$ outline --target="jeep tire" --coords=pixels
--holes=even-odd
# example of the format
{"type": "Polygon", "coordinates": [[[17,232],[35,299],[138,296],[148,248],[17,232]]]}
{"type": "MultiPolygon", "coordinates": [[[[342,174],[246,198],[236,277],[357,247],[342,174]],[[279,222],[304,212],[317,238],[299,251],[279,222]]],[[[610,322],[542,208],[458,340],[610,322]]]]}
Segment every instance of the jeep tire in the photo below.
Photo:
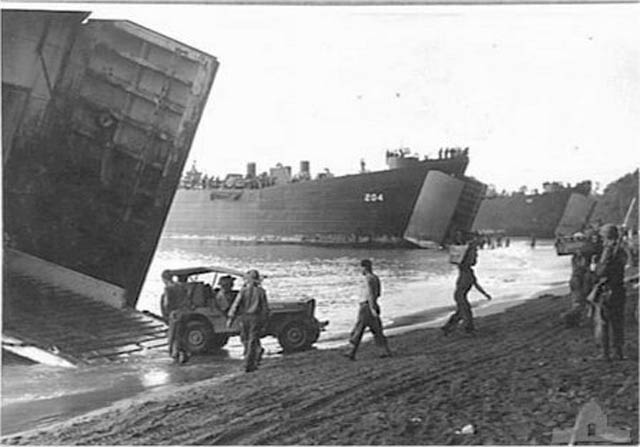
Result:
{"type": "Polygon", "coordinates": [[[213,332],[209,324],[198,320],[191,320],[186,323],[183,335],[183,344],[187,351],[192,354],[198,354],[207,352],[211,344],[211,340],[213,332]]]}
{"type": "Polygon", "coordinates": [[[312,331],[305,322],[298,320],[292,320],[283,325],[277,336],[279,343],[285,352],[292,352],[306,350],[314,343],[312,331]]]}

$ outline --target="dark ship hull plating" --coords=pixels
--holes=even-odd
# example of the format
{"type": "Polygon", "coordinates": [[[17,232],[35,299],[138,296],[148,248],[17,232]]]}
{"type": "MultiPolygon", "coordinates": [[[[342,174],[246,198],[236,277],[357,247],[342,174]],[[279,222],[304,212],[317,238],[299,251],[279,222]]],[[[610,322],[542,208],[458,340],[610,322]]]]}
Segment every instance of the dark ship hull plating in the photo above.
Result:
{"type": "Polygon", "coordinates": [[[134,308],[178,183],[218,66],[216,58],[128,21],[87,20],[88,12],[70,12],[2,10],[3,267],[3,352],[58,366],[71,366],[77,363],[98,363],[166,345],[166,324],[134,308]]]}
{"type": "Polygon", "coordinates": [[[469,231],[484,192],[484,184],[460,175],[448,175],[445,170],[463,172],[468,160],[465,156],[462,167],[456,162],[422,161],[416,166],[280,185],[259,189],[229,190],[178,190],[165,225],[165,236],[191,235],[226,241],[319,244],[375,245],[390,246],[442,244],[458,230],[469,231]]]}
{"type": "Polygon", "coordinates": [[[4,245],[121,288],[127,305],[134,307],[161,232],[218,66],[214,57],[128,21],[86,20],[88,13],[2,10],[3,200],[4,245]]]}

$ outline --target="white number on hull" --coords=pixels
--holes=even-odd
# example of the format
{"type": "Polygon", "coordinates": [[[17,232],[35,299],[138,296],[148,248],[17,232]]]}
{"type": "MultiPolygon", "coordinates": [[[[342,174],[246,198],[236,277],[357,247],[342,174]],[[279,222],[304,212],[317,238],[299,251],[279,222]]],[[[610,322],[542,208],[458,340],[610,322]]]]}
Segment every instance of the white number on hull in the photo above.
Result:
{"type": "Polygon", "coordinates": [[[364,196],[364,201],[367,202],[380,202],[384,201],[384,197],[383,193],[365,193],[364,196]]]}

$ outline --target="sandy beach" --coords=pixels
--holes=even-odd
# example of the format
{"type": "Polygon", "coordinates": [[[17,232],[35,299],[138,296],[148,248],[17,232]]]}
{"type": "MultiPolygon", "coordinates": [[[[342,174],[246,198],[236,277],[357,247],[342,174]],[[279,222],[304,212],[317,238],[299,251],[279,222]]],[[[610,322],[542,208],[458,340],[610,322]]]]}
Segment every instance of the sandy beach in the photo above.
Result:
{"type": "MultiPolygon", "coordinates": [[[[205,381],[121,402],[112,407],[43,429],[2,438],[3,444],[418,444],[549,444],[554,429],[572,428],[579,409],[594,398],[608,417],[610,426],[631,430],[633,444],[638,443],[638,324],[632,316],[626,319],[626,360],[608,363],[595,358],[599,352],[593,342],[590,326],[566,330],[557,316],[569,306],[568,296],[545,294],[506,309],[477,319],[478,333],[474,338],[459,332],[445,338],[437,328],[422,328],[390,335],[390,344],[395,354],[392,358],[380,358],[372,343],[364,343],[354,363],[343,357],[340,349],[319,350],[276,358],[267,358],[258,372],[205,381]],[[474,434],[455,433],[468,423],[474,426],[474,434]]],[[[629,316],[637,299],[637,289],[629,289],[629,316]]]]}

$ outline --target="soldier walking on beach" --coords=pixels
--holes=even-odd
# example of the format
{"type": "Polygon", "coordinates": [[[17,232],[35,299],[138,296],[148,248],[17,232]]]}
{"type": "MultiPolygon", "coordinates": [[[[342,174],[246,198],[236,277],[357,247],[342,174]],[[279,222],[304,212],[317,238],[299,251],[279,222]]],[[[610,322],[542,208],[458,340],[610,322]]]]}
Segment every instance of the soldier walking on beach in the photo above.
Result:
{"type": "Polygon", "coordinates": [[[491,296],[480,286],[473,270],[473,266],[477,263],[477,249],[473,242],[469,246],[462,260],[458,265],[459,270],[454,297],[457,306],[456,311],[449,319],[445,325],[441,328],[446,336],[453,331],[462,319],[464,322],[464,328],[467,333],[473,333],[475,330],[473,323],[472,311],[467,296],[468,293],[473,286],[489,300],[491,300],[491,296]]]}
{"type": "Polygon", "coordinates": [[[363,279],[362,280],[359,307],[357,321],[351,333],[350,342],[352,346],[351,350],[344,354],[351,360],[355,360],[355,356],[366,328],[369,328],[373,335],[376,345],[383,349],[383,353],[380,357],[390,357],[392,354],[388,346],[388,343],[383,331],[382,323],[380,317],[380,308],[377,301],[381,293],[381,287],[379,277],[372,272],[372,262],[367,259],[361,261],[363,279]]]}
{"type": "Polygon", "coordinates": [[[260,286],[261,278],[257,270],[249,270],[245,276],[245,284],[234,301],[229,311],[227,325],[231,326],[238,315],[240,319],[241,331],[241,338],[244,346],[245,372],[252,372],[257,369],[264,351],[260,342],[260,334],[268,319],[269,313],[269,309],[265,290],[260,286]]]}
{"type": "Polygon", "coordinates": [[[185,344],[185,331],[189,306],[188,300],[179,285],[174,281],[171,273],[164,271],[162,277],[165,287],[161,300],[162,313],[168,320],[168,326],[167,337],[169,352],[174,361],[180,364],[186,363],[189,358],[189,353],[185,344]]]}
{"type": "Polygon", "coordinates": [[[616,359],[623,360],[624,328],[624,316],[626,295],[624,285],[624,273],[627,260],[627,256],[620,243],[618,230],[616,226],[611,224],[607,224],[602,227],[601,231],[604,241],[602,254],[596,268],[596,274],[600,280],[599,286],[602,288],[598,298],[602,307],[602,339],[603,357],[609,361],[610,337],[614,350],[616,359]]]}

